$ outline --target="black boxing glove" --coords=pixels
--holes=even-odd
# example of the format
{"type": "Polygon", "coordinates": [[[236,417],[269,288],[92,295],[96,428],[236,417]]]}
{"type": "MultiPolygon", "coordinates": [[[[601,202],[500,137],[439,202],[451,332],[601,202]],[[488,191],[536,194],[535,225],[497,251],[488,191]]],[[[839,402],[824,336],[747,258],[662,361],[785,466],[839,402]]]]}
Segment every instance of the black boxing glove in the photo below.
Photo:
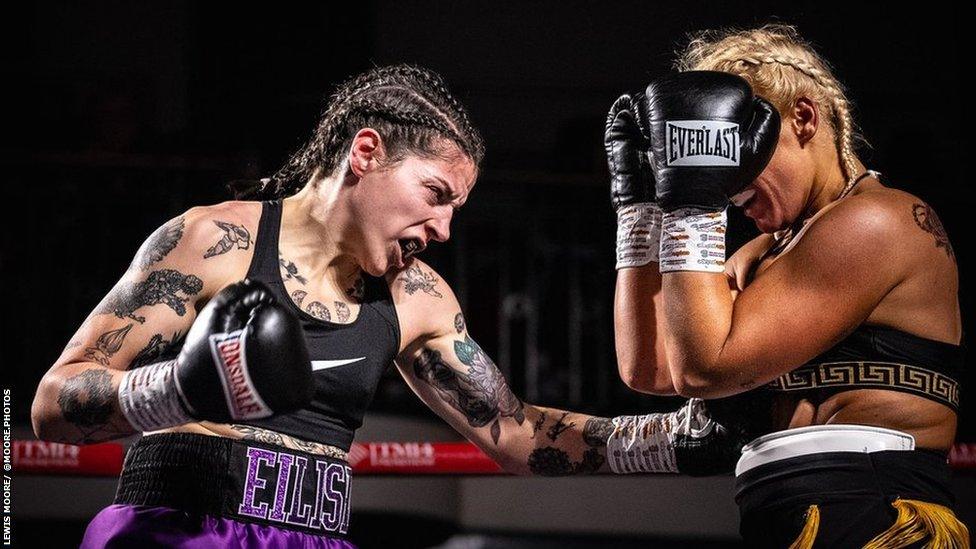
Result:
{"type": "Polygon", "coordinates": [[[612,419],[614,429],[607,440],[607,460],[611,470],[617,474],[636,473],[678,473],[693,476],[705,476],[731,472],[740,455],[744,442],[723,426],[712,419],[702,399],[691,398],[676,412],[650,414],[639,416],[619,416],[612,419]]]}
{"type": "Polygon", "coordinates": [[[668,75],[649,84],[645,93],[647,123],[658,202],[666,213],[682,207],[693,207],[709,211],[721,211],[728,205],[729,198],[751,183],[765,167],[774,152],[780,130],[780,117],[775,108],[763,98],[754,95],[745,79],[729,73],[709,71],[687,71],[668,75]]]}
{"type": "Polygon", "coordinates": [[[119,388],[120,409],[134,429],[145,432],[201,420],[224,422],[258,419],[299,409],[311,400],[314,385],[310,361],[299,321],[291,312],[277,302],[269,289],[258,281],[244,280],[222,290],[204,307],[188,333],[182,350],[175,360],[153,364],[127,372],[119,388]]]}
{"type": "Polygon", "coordinates": [[[730,198],[752,182],[765,167],[774,152],[779,133],[780,119],[777,110],[764,99],[754,96],[748,83],[740,77],[725,72],[689,71],[669,75],[653,82],[646,89],[645,108],[651,148],[651,162],[656,184],[656,197],[664,212],[660,256],[660,272],[684,271],[723,272],[725,263],[726,208],[730,198]]]}
{"type": "Polygon", "coordinates": [[[646,116],[640,112],[643,103],[643,96],[626,94],[615,100],[607,116],[604,142],[611,182],[611,202],[617,214],[616,268],[637,267],[658,260],[660,236],[661,210],[654,201],[654,181],[648,157],[649,142],[646,128],[640,127],[646,116]]]}

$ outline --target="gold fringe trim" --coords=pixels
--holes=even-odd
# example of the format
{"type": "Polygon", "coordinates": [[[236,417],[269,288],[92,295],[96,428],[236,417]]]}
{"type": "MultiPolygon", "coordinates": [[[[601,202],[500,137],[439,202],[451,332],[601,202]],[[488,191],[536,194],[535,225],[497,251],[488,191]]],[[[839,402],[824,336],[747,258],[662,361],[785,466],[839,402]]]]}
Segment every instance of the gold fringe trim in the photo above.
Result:
{"type": "Polygon", "coordinates": [[[924,549],[968,549],[970,545],[969,531],[950,509],[940,505],[916,500],[897,499],[891,505],[898,510],[896,522],[887,530],[878,535],[865,545],[863,549],[892,549],[904,547],[923,540],[930,540],[924,545],[924,549]]]}
{"type": "Polygon", "coordinates": [[[818,506],[814,504],[809,506],[805,517],[806,521],[804,526],[798,537],[789,547],[789,549],[812,549],[816,537],[818,532],[820,520],[820,514],[818,506]]]}

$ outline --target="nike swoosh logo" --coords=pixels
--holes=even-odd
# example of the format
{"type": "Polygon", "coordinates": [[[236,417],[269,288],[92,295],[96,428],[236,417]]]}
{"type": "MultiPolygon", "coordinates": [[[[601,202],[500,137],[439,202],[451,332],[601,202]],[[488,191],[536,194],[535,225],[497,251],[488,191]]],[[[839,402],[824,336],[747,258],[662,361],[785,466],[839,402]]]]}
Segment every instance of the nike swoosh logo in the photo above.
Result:
{"type": "Polygon", "coordinates": [[[327,360],[315,360],[311,361],[312,369],[314,371],[322,370],[337,367],[361,361],[366,359],[366,357],[361,357],[357,358],[351,359],[327,360]]]}

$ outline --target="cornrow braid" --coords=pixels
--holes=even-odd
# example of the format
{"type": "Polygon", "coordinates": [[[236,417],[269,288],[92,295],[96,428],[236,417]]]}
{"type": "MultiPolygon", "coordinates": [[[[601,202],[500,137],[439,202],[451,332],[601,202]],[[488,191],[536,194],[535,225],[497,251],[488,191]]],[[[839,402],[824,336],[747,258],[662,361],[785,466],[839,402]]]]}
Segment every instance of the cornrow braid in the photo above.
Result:
{"type": "Polygon", "coordinates": [[[357,132],[366,127],[376,130],[383,140],[387,161],[395,162],[410,154],[432,157],[453,158],[448,142],[478,166],[484,155],[483,139],[471,122],[466,110],[448,89],[442,78],[432,71],[411,65],[395,65],[376,68],[352,78],[341,85],[331,97],[310,140],[297,150],[275,174],[270,182],[247,196],[258,198],[282,198],[296,193],[316,176],[333,174],[340,167],[357,132]]]}
{"type": "Polygon", "coordinates": [[[739,75],[748,80],[756,92],[768,99],[782,112],[786,112],[798,96],[807,95],[815,99],[822,110],[822,114],[834,131],[836,147],[845,184],[841,197],[850,191],[858,176],[858,163],[854,148],[855,141],[864,141],[854,124],[850,105],[843,87],[834,75],[827,61],[818,55],[812,45],[803,40],[792,26],[775,24],[749,30],[733,29],[703,32],[693,36],[684,51],[680,52],[675,64],[677,70],[720,70],[739,75]]]}

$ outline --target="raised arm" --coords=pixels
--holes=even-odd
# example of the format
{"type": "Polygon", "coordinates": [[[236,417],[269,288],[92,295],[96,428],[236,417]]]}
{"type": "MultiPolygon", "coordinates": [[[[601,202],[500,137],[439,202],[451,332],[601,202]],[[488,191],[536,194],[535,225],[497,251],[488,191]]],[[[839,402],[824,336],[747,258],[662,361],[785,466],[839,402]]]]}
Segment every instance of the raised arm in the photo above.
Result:
{"type": "Polygon", "coordinates": [[[690,458],[685,454],[683,472],[703,471],[702,462],[716,463],[725,450],[716,436],[703,445],[701,441],[715,432],[700,408],[679,413],[604,418],[525,403],[512,392],[498,367],[472,338],[453,293],[428,266],[418,261],[392,282],[405,343],[397,361],[400,372],[411,387],[429,407],[510,473],[550,476],[612,472],[678,472],[682,458],[675,453],[682,425],[690,432],[694,430],[698,446],[690,458]]]}
{"type": "Polygon", "coordinates": [[[614,329],[617,363],[621,379],[633,390],[655,394],[675,394],[671,379],[663,334],[663,303],[661,293],[661,277],[658,266],[658,252],[661,228],[661,212],[655,201],[654,181],[649,164],[647,130],[640,125],[643,95],[622,95],[611,107],[606,122],[605,145],[611,182],[611,201],[617,215],[616,267],[617,275],[614,302],[614,329]]]}

